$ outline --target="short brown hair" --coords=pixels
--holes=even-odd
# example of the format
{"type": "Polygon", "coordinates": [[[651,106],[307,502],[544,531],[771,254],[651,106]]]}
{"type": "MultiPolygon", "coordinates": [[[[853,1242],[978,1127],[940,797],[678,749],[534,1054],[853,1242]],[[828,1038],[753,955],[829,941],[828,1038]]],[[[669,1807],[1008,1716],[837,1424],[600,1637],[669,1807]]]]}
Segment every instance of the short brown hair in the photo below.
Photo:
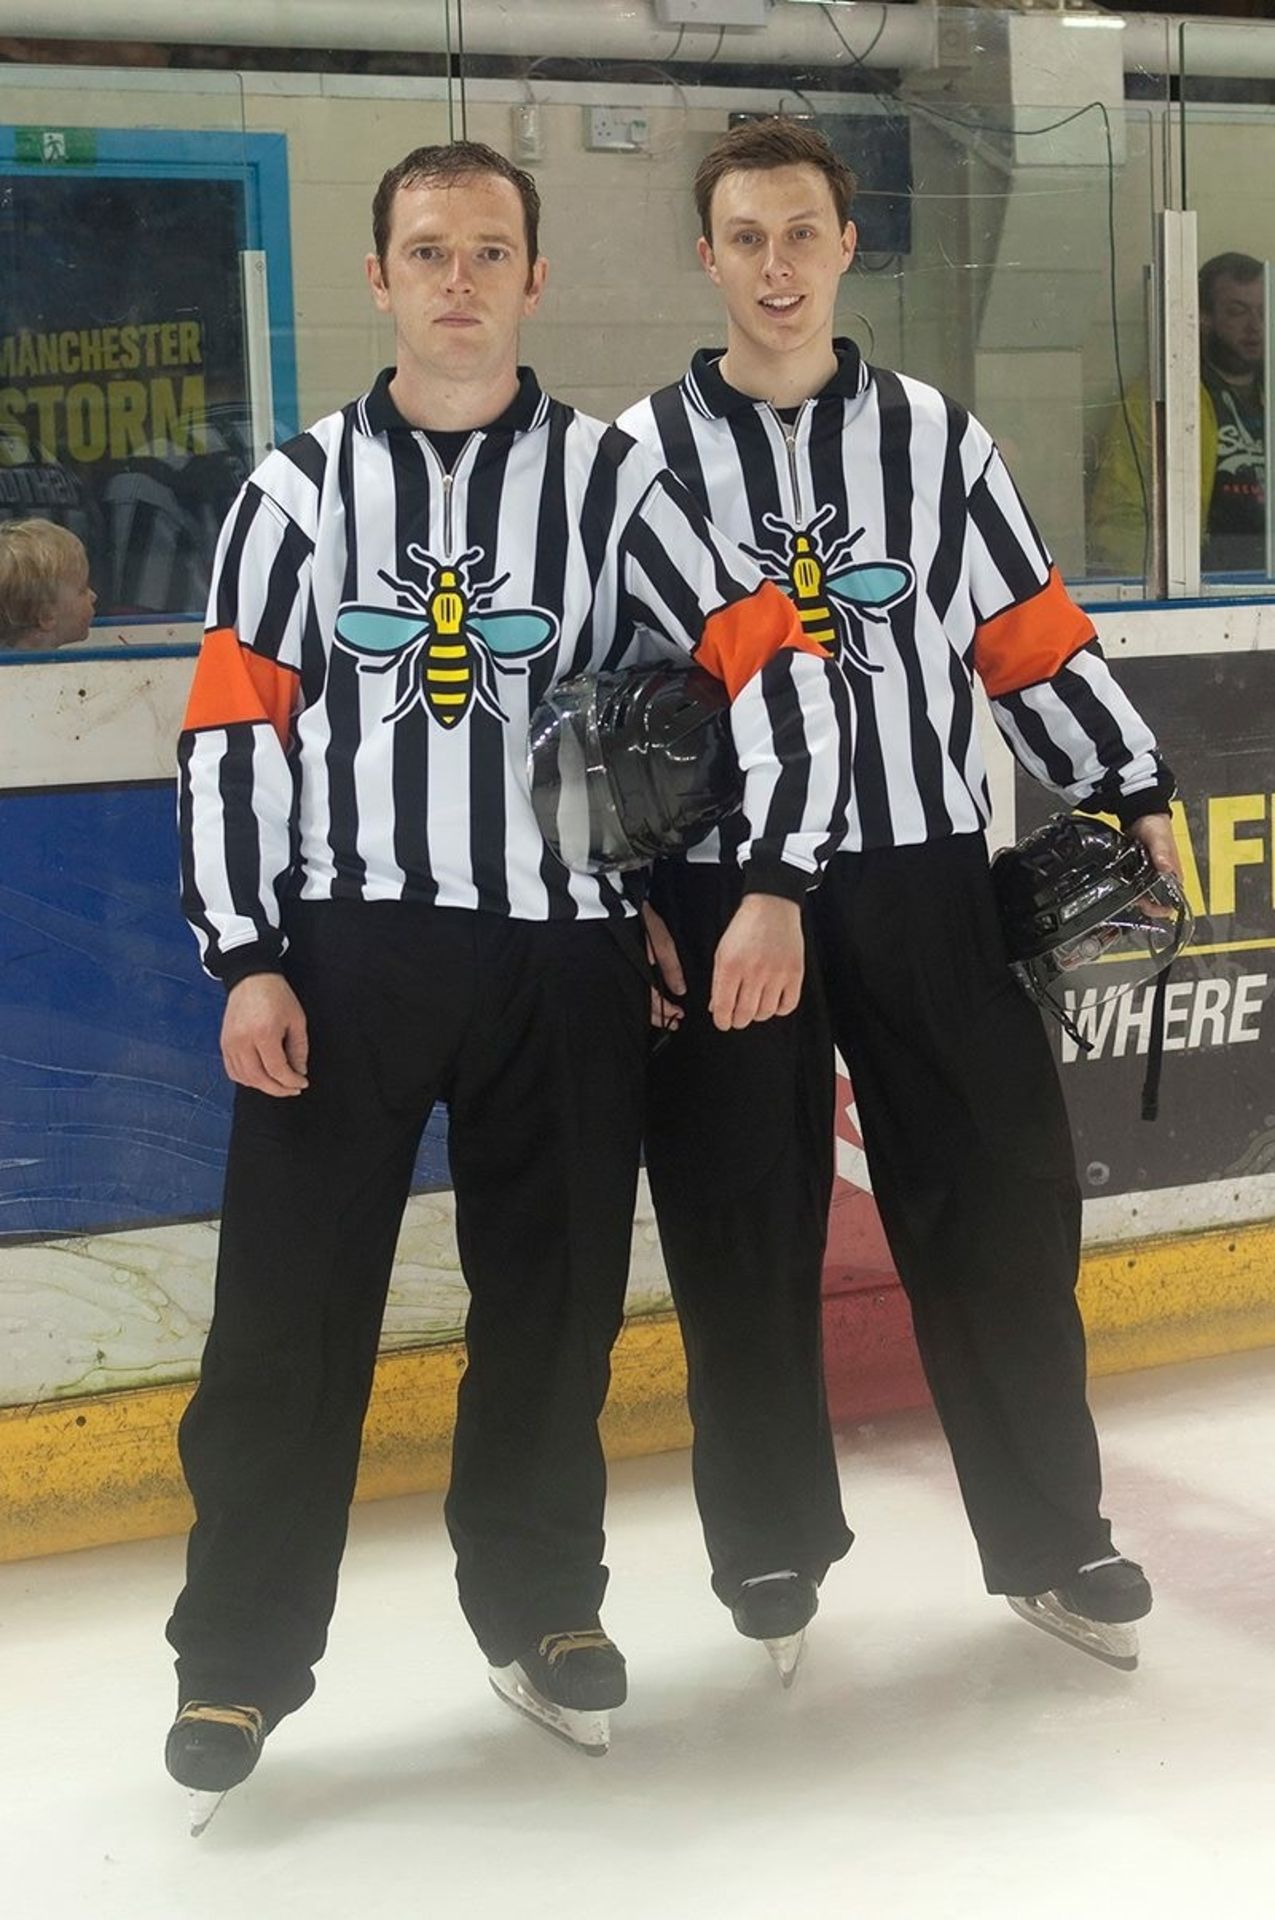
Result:
{"type": "Polygon", "coordinates": [[[1198,275],[1199,304],[1202,311],[1212,313],[1216,299],[1218,281],[1225,279],[1245,286],[1264,273],[1263,263],[1254,257],[1241,252],[1227,252],[1211,258],[1200,267],[1198,275]]]}
{"type": "Polygon", "coordinates": [[[0,648],[12,648],[37,628],[56,604],[59,584],[76,585],[87,573],[87,555],[80,540],[66,528],[40,517],[0,523],[0,648]]]}
{"type": "Polygon", "coordinates": [[[488,145],[463,140],[444,145],[424,146],[413,150],[384,174],[377,188],[372,205],[373,242],[377,258],[383,265],[388,247],[394,198],[401,187],[439,181],[452,182],[488,173],[509,181],[516,189],[522,202],[529,268],[538,259],[538,236],[541,204],[535,179],[488,145]]]}
{"type": "Polygon", "coordinates": [[[712,244],[711,218],[713,193],[723,176],[734,171],[767,171],[800,164],[814,168],[826,178],[842,228],[847,223],[857,182],[852,170],[840,159],[824,135],[813,127],[781,115],[757,121],[741,122],[716,142],[698,166],[694,184],[694,195],[704,237],[712,244]]]}

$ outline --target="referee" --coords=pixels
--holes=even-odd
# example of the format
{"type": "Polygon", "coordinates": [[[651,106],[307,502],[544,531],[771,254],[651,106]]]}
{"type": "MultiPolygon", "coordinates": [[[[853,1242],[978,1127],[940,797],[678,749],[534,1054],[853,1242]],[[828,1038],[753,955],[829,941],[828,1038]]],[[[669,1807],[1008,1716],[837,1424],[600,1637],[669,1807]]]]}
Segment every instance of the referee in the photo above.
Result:
{"type": "Polygon", "coordinates": [[[365,394],[268,456],[246,483],[224,526],[180,753],[183,896],[208,969],[228,990],[221,1050],[236,1091],[211,1335],[179,1444],[196,1509],[186,1580],[167,1632],[178,1657],[179,1717],[167,1744],[170,1771],[195,1790],[234,1785],[251,1769],[267,1731],[309,1696],[331,1616],[392,1257],[421,1132],[435,1102],[446,1101],[460,1253],[471,1296],[448,1511],[463,1610],[489,1662],[554,1708],[610,1708],[624,1699],[624,1662],[601,1628],[604,1467],[597,1431],[625,1290],[642,1118],[649,989],[638,924],[614,877],[571,873],[546,850],[531,809],[525,765],[529,716],[559,677],[618,663],[639,625],[725,681],[746,788],[743,898],[716,950],[714,996],[726,1020],[748,1026],[796,1003],[803,965],[800,904],[845,826],[845,685],[781,592],[710,528],[690,496],[631,438],[549,398],[517,360],[518,329],[544,289],[535,182],[486,146],[418,148],[384,176],[373,202],[372,299],[394,321],[396,361],[365,394]]]}
{"type": "MultiPolygon", "coordinates": [[[[1128,1622],[1152,1604],[1142,1571],[1115,1553],[1100,1503],[1099,1452],[1086,1402],[1084,1333],[1075,1300],[1081,1208],[1066,1114],[1040,1019],[1008,975],[982,836],[991,812],[975,719],[975,675],[1019,763],[1071,805],[1114,811],[1162,869],[1178,870],[1168,812],[1173,783],[1147,727],[1111,678],[1089,620],[1070,599],[987,431],[935,388],[865,362],[832,331],[837,291],[854,254],[853,177],[818,131],[778,119],[740,125],[711,147],[696,176],[700,261],[726,302],[727,348],[699,351],[685,377],[622,415],[620,423],[669,464],[713,519],[791,593],[806,633],[834,651],[851,694],[854,722],[849,830],[810,906],[806,933],[818,951],[827,1008],[812,976],[795,1019],[744,1033],[721,1032],[702,1010],[714,944],[745,886],[744,843],[725,833],[658,871],[652,895],[679,951],[690,995],[682,1035],[654,1064],[646,1148],[655,1208],[689,1356],[696,1483],[717,1592],[754,1638],[796,1636],[815,1610],[818,1581],[846,1547],[819,1355],[820,1279],[832,1174],[832,1033],[851,1074],[873,1185],[991,1593],[1050,1600],[1060,1617],[1128,1622]],[[696,1140],[707,1147],[692,1176],[687,1154],[696,1140]]],[[[678,960],[663,940],[664,971],[678,977],[678,960]]]]}

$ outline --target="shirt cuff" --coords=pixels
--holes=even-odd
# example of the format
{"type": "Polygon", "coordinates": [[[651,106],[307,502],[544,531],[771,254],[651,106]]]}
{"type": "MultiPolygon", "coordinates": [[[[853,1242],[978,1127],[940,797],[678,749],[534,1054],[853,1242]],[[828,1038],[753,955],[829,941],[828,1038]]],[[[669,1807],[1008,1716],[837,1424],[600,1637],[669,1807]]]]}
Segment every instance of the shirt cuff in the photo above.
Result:
{"type": "Polygon", "coordinates": [[[818,883],[819,876],[784,862],[772,855],[760,854],[749,858],[743,865],[743,894],[765,894],[780,897],[798,904],[802,903],[807,895],[818,883]]]}

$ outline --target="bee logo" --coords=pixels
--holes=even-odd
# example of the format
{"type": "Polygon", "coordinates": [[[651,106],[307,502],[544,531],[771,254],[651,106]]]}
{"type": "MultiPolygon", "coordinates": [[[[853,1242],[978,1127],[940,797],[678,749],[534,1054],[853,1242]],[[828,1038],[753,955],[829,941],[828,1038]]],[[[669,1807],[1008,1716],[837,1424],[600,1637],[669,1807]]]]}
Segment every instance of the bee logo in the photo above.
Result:
{"type": "Polygon", "coordinates": [[[558,639],[558,620],[538,609],[492,610],[489,601],[510,576],[478,584],[470,578],[470,567],[482,558],[480,549],[471,549],[449,564],[440,563],[417,544],[407,547],[407,558],[426,575],[424,585],[399,579],[382,569],[378,575],[409,605],[394,610],[349,603],[339,610],[336,621],[337,644],[356,658],[360,672],[378,674],[399,668],[407,685],[385,721],[394,724],[419,704],[444,730],[452,731],[464,720],[475,700],[484,711],[507,725],[509,718],[499,703],[497,674],[523,672],[525,663],[546,651],[558,639]]]}
{"type": "Polygon", "coordinates": [[[915,590],[915,572],[909,564],[895,561],[853,562],[849,556],[866,529],[861,528],[837,544],[827,556],[820,554],[815,535],[836,513],[830,503],[803,529],[792,528],[774,515],[764,515],[763,525],[783,538],[779,549],[744,548],[771,579],[783,586],[796,606],[804,633],[824,646],[834,658],[870,673],[882,672],[882,664],[871,659],[867,651],[863,623],[884,624],[889,610],[915,590]]]}

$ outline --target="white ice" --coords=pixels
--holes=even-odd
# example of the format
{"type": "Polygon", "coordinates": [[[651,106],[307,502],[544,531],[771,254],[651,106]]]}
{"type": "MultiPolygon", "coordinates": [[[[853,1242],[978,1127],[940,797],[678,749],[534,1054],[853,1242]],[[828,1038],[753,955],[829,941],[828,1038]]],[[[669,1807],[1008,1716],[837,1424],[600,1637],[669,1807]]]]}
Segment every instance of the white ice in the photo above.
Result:
{"type": "Polygon", "coordinates": [[[1024,1625],[985,1593],[932,1415],[898,1416],[843,1435],[842,1478],[859,1544],[827,1580],[795,1687],[785,1694],[764,1651],[741,1640],[708,1589],[684,1454],[619,1465],[612,1473],[607,1624],[630,1660],[631,1704],[614,1716],[612,1753],[599,1761],[574,1754],[496,1701],[457,1610],[437,1496],[356,1509],[335,1629],[314,1700],[273,1735],[256,1775],[227,1800],[201,1840],[187,1837],[184,1799],[159,1760],[173,1699],[162,1623],[181,1574],[181,1542],[141,1543],[0,1568],[0,1906],[17,1920],[540,1920],[1262,1920],[1275,1911],[1275,1350],[1096,1383],[1094,1399],[1105,1443],[1107,1501],[1122,1549],[1145,1562],[1158,1590],[1136,1674],[1118,1673],[1024,1625]]]}

